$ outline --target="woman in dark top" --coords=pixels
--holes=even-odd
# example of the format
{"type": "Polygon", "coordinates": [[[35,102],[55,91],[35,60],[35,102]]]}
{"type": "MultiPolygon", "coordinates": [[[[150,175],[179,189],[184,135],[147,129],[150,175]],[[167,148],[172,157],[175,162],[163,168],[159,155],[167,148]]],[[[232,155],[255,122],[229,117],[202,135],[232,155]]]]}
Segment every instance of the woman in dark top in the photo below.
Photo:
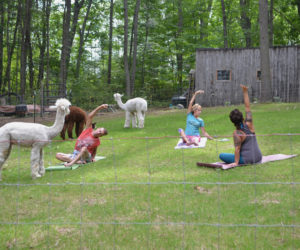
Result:
{"type": "Polygon", "coordinates": [[[248,93],[248,89],[245,85],[240,85],[243,91],[244,102],[245,106],[246,114],[246,118],[244,121],[243,114],[237,109],[232,110],[230,114],[230,119],[234,125],[235,125],[236,129],[233,134],[234,143],[235,149],[235,154],[223,153],[220,154],[220,159],[226,163],[228,163],[231,168],[240,164],[250,164],[260,162],[262,158],[262,155],[257,142],[253,123],[251,110],[250,109],[250,103],[248,93]]]}

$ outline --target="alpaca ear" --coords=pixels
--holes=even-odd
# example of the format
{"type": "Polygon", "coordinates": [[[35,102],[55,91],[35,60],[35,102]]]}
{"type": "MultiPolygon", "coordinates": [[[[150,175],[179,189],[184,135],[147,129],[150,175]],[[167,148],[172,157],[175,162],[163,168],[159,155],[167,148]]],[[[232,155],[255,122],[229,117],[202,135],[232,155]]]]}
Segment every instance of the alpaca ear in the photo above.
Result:
{"type": "Polygon", "coordinates": [[[124,94],[120,94],[120,95],[122,98],[124,94]]]}

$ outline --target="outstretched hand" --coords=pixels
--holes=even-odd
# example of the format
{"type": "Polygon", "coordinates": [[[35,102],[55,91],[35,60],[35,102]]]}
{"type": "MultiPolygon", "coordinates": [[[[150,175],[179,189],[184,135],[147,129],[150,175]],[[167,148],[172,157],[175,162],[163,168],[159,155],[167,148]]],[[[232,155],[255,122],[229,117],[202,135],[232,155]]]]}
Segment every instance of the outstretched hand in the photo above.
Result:
{"type": "Polygon", "coordinates": [[[100,107],[103,109],[107,109],[108,108],[108,104],[102,104],[100,107]]]}
{"type": "Polygon", "coordinates": [[[242,84],[240,84],[240,88],[241,87],[243,91],[248,91],[248,87],[242,84]]]}

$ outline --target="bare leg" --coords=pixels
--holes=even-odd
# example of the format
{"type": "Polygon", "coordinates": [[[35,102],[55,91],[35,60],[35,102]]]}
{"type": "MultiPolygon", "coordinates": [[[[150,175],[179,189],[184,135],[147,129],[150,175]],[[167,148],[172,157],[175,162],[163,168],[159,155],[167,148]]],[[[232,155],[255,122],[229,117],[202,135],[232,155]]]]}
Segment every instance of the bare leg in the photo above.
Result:
{"type": "MultiPolygon", "coordinates": [[[[88,155],[88,151],[86,147],[83,147],[78,155],[71,161],[64,164],[66,166],[70,166],[80,161],[82,157],[85,157],[85,159],[88,155]]],[[[84,163],[84,161],[81,161],[81,163],[84,163]]]]}
{"type": "Polygon", "coordinates": [[[198,146],[198,144],[196,142],[192,141],[189,140],[185,134],[184,130],[181,129],[180,134],[183,140],[188,146],[194,144],[192,145],[198,146]]]}
{"type": "Polygon", "coordinates": [[[71,162],[72,160],[69,156],[69,154],[59,153],[56,154],[56,159],[57,159],[63,162],[71,162]]]}

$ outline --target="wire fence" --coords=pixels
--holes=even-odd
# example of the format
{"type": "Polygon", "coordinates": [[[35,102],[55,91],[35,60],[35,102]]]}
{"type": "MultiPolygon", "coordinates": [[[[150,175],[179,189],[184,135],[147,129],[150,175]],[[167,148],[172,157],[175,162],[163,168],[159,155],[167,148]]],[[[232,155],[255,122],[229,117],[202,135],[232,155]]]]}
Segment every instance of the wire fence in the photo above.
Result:
{"type": "MultiPolygon", "coordinates": [[[[0,185],[3,214],[0,217],[0,225],[3,242],[1,246],[21,248],[28,246],[25,237],[26,226],[43,227],[44,236],[40,247],[47,248],[62,247],[58,242],[67,235],[79,249],[99,248],[98,236],[104,248],[146,248],[150,249],[168,246],[181,249],[198,248],[204,246],[196,239],[209,240],[208,248],[229,248],[231,239],[224,243],[224,230],[238,229],[242,241],[251,238],[250,248],[259,248],[263,246],[262,241],[269,241],[260,235],[263,230],[279,230],[283,240],[290,242],[289,247],[295,249],[299,247],[299,196],[299,161],[297,157],[280,163],[290,170],[277,180],[271,175],[259,176],[263,173],[260,163],[235,171],[234,178],[219,169],[214,170],[194,167],[199,156],[186,149],[165,151],[169,156],[161,167],[155,154],[164,148],[164,144],[179,138],[174,136],[163,137],[141,137],[103,138],[102,153],[107,156],[105,166],[101,173],[110,172],[99,181],[92,176],[100,170],[95,167],[85,168],[85,172],[69,176],[71,172],[47,172],[43,178],[31,181],[23,177],[29,174],[28,161],[24,162],[24,153],[20,144],[12,151],[13,157],[5,166],[6,172],[0,185]],[[119,157],[123,157],[124,151],[120,150],[122,142],[138,143],[142,161],[138,158],[124,167],[125,171],[131,168],[132,173],[123,172],[119,157]],[[56,228],[71,227],[59,237],[55,233],[56,228]],[[166,229],[165,245],[159,242],[159,238],[166,229]],[[266,215],[263,210],[268,204],[276,208],[268,209],[266,215]],[[287,237],[281,230],[291,230],[287,237]],[[199,176],[206,175],[208,177],[195,178],[196,170],[199,176]],[[94,228],[92,241],[87,240],[94,228]],[[121,239],[129,241],[133,244],[126,245],[121,239]],[[275,194],[275,198],[271,196],[269,201],[267,196],[271,193],[275,194]],[[7,173],[11,166],[18,168],[7,173]],[[251,230],[250,236],[243,229],[251,230]],[[74,181],[74,175],[81,179],[74,181]],[[122,235],[123,230],[128,231],[126,235],[122,235]],[[208,234],[201,236],[202,230],[208,234]],[[277,213],[267,214],[270,210],[277,213]],[[236,175],[240,171],[245,171],[240,175],[236,175]],[[14,176],[6,180],[10,174],[14,176]],[[95,226],[101,228],[96,231],[95,226]],[[196,195],[200,193],[201,199],[196,195]]],[[[276,138],[276,146],[284,144],[289,146],[288,150],[291,155],[299,152],[298,148],[300,133],[289,134],[278,133],[274,134],[257,135],[262,139],[269,137],[276,138]]],[[[46,165],[53,165],[59,141],[53,141],[45,149],[46,165]]],[[[216,155],[228,147],[215,139],[215,144],[207,149],[215,151],[216,155]]],[[[216,138],[229,137],[228,135],[221,135],[216,138]]],[[[128,147],[125,153],[132,153],[128,147]]],[[[275,237],[271,234],[270,242],[275,237]]]]}

